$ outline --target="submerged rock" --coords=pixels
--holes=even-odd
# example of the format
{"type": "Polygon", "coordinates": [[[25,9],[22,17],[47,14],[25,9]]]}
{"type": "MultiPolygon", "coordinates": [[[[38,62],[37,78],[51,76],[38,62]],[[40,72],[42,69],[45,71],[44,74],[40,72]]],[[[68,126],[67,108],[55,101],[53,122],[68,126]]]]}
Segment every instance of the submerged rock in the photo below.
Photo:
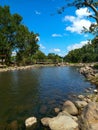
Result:
{"type": "Polygon", "coordinates": [[[39,110],[40,114],[45,114],[47,110],[47,106],[46,105],[42,105],[39,110]]]}
{"type": "Polygon", "coordinates": [[[12,123],[11,121],[10,128],[12,130],[18,130],[19,129],[18,122],[17,121],[13,121],[12,123]]]}

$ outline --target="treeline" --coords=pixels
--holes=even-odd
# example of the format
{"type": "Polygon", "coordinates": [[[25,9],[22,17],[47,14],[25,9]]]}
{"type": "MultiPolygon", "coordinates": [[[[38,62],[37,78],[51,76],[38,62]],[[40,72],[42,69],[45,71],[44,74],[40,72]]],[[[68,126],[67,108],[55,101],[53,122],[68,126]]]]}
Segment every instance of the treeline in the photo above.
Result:
{"type": "Polygon", "coordinates": [[[7,64],[7,65],[11,64],[12,60],[12,52],[15,51],[16,53],[16,57],[15,59],[17,63],[23,63],[30,62],[30,61],[32,57],[36,52],[39,48],[38,43],[37,45],[38,39],[38,34],[33,33],[35,32],[30,32],[27,27],[23,24],[22,23],[22,17],[18,14],[11,14],[8,6],[3,6],[5,7],[0,6],[0,58],[1,62],[7,64]]]}
{"type": "Polygon", "coordinates": [[[32,62],[34,63],[38,63],[42,64],[40,63],[45,64],[43,63],[48,64],[54,64],[59,63],[63,61],[63,57],[60,56],[54,53],[50,53],[46,56],[44,53],[39,50],[40,51],[37,51],[35,55],[34,54],[32,62]]]}
{"type": "Polygon", "coordinates": [[[66,62],[78,63],[76,62],[80,63],[79,62],[89,63],[90,62],[98,62],[98,37],[94,38],[91,42],[92,43],[87,42],[89,43],[87,44],[81,48],[80,49],[76,49],[69,52],[68,55],[65,56],[64,59],[66,62]]]}

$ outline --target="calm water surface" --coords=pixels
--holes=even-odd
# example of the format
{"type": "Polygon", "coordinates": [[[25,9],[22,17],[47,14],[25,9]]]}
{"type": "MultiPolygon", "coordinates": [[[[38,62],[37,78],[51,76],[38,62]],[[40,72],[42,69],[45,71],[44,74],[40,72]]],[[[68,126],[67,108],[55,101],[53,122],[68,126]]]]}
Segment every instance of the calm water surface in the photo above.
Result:
{"type": "Polygon", "coordinates": [[[40,118],[44,116],[52,116],[53,114],[53,108],[56,107],[60,107],[64,101],[64,100],[69,99],[71,99],[71,95],[75,94],[79,94],[84,92],[85,88],[92,87],[94,88],[95,86],[86,81],[84,77],[80,75],[76,67],[43,67],[41,68],[36,68],[28,70],[18,70],[7,72],[0,73],[0,123],[5,122],[9,123],[14,120],[22,121],[31,116],[35,116],[38,118],[40,118]]]}

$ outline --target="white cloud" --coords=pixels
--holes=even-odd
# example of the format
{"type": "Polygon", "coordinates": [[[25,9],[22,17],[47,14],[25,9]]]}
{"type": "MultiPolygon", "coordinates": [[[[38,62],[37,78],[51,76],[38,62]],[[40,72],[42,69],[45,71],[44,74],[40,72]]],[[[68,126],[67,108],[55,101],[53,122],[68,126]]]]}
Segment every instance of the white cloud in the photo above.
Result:
{"type": "Polygon", "coordinates": [[[63,37],[61,36],[63,35],[54,33],[53,35],[52,33],[52,37],[63,37]]]}
{"type": "Polygon", "coordinates": [[[55,52],[59,52],[62,51],[58,48],[54,48],[53,51],[55,52]]]}
{"type": "Polygon", "coordinates": [[[82,18],[86,16],[88,16],[92,14],[93,13],[89,11],[88,8],[81,8],[77,10],[76,11],[76,15],[81,18],[82,18]]]}
{"type": "Polygon", "coordinates": [[[81,41],[80,43],[76,43],[68,46],[67,49],[67,51],[69,51],[83,47],[84,45],[88,44],[88,41],[81,41]]]}
{"type": "Polygon", "coordinates": [[[46,47],[41,44],[39,44],[41,50],[42,49],[46,49],[46,47]]]}
{"type": "Polygon", "coordinates": [[[40,12],[36,10],[35,11],[36,16],[37,15],[41,15],[41,12],[40,12]]]}
{"type": "Polygon", "coordinates": [[[57,53],[62,51],[58,48],[53,48],[55,49],[50,49],[51,54],[52,53],[57,53]]]}
{"type": "Polygon", "coordinates": [[[83,29],[83,27],[86,27],[88,30],[91,24],[91,21],[90,21],[86,19],[85,20],[85,16],[87,16],[91,14],[92,13],[87,12],[87,8],[82,8],[77,10],[76,10],[75,14],[77,15],[75,16],[65,16],[64,21],[68,21],[71,22],[71,25],[66,27],[65,30],[72,32],[72,33],[75,32],[79,34],[81,34],[81,32],[83,29]]]}

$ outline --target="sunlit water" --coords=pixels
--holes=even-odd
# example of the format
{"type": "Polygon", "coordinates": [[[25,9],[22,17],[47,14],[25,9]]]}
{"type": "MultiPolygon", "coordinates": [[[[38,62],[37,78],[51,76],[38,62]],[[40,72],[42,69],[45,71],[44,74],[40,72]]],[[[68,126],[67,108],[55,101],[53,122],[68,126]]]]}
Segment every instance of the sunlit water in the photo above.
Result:
{"type": "Polygon", "coordinates": [[[35,116],[39,119],[45,116],[50,116],[50,117],[54,114],[53,112],[53,108],[57,107],[61,107],[65,99],[73,99],[71,95],[84,93],[85,89],[86,88],[90,87],[94,88],[95,86],[86,81],[84,77],[79,73],[76,67],[43,67],[41,68],[36,68],[28,70],[18,70],[8,72],[4,72],[0,73],[0,124],[4,123],[5,122],[9,123],[13,121],[13,120],[17,120],[20,122],[24,122],[25,119],[31,116],[35,116]]]}

